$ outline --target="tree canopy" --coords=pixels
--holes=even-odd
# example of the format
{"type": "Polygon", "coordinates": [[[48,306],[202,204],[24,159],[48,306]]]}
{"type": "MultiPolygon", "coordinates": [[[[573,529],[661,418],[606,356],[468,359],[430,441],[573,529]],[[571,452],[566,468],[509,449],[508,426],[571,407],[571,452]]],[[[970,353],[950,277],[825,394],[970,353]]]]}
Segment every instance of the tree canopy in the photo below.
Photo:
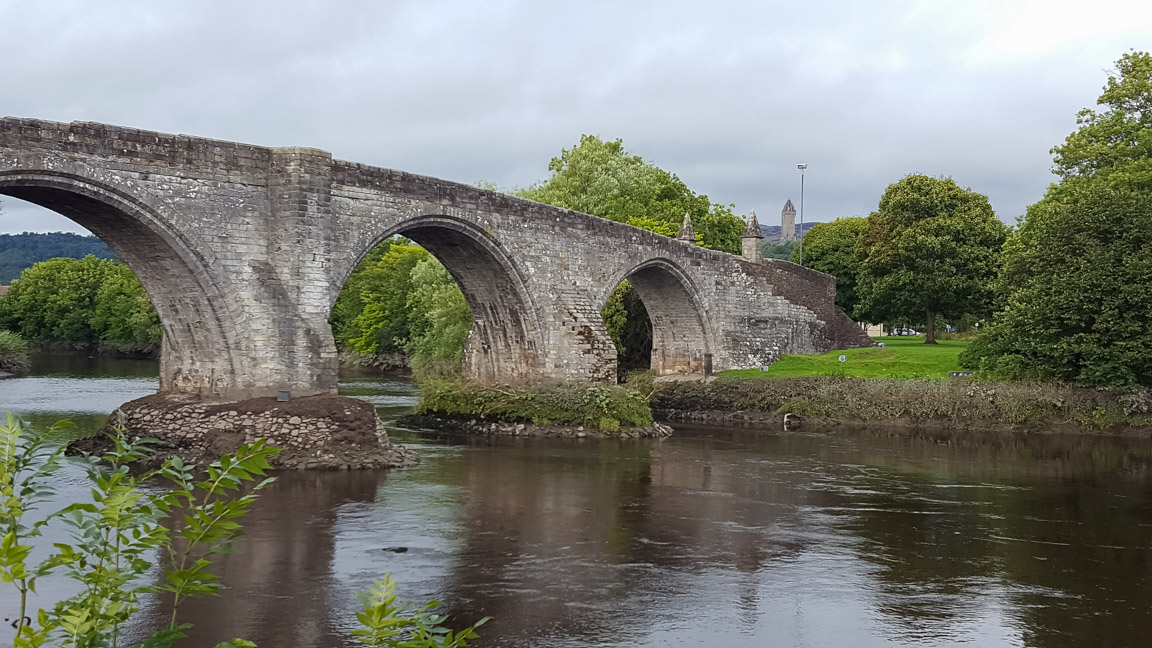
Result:
{"type": "Polygon", "coordinates": [[[7,295],[0,300],[0,327],[15,331],[32,342],[60,342],[83,347],[96,347],[121,351],[145,352],[158,350],[162,337],[162,330],[158,316],[141,285],[129,268],[113,261],[86,255],[83,259],[57,258],[35,264],[14,281],[7,295]]]}
{"type": "MultiPolygon", "coordinates": [[[[868,227],[868,219],[861,217],[839,218],[829,223],[818,223],[809,230],[804,238],[804,266],[835,276],[837,284],[836,304],[849,315],[853,314],[860,301],[857,291],[858,276],[865,257],[863,247],[864,235],[868,227]]],[[[794,249],[791,256],[792,262],[799,263],[799,249],[794,249]]]]}
{"type": "Polygon", "coordinates": [[[1028,208],[1017,232],[1005,247],[1003,274],[1000,283],[1005,303],[988,330],[976,340],[961,358],[963,365],[1003,378],[1051,379],[1121,387],[1152,386],[1152,55],[1140,52],[1125,54],[1117,63],[1118,73],[1110,76],[1098,102],[1105,111],[1081,110],[1078,129],[1053,150],[1059,183],[1052,185],[1043,199],[1028,208]]]}
{"type": "Polygon", "coordinates": [[[1053,148],[1054,160],[1053,170],[1063,181],[1048,195],[1058,194],[1067,181],[1079,178],[1110,179],[1119,184],[1134,184],[1141,189],[1152,189],[1152,53],[1134,51],[1125,54],[1116,62],[1117,70],[1110,75],[1097,103],[1103,110],[1083,109],[1077,116],[1078,129],[1068,136],[1063,144],[1053,148]]]}
{"type": "Polygon", "coordinates": [[[675,175],[625,150],[620,139],[606,142],[594,135],[584,135],[577,146],[563,151],[549,163],[550,178],[515,193],[521,197],[631,225],[669,236],[676,236],[686,212],[691,215],[698,242],[703,246],[739,254],[744,221],[733,214],[730,207],[711,202],[708,196],[695,194],[675,175]]]}
{"type": "Polygon", "coordinates": [[[910,175],[886,188],[877,210],[868,217],[862,249],[866,257],[860,268],[856,289],[860,300],[855,312],[858,318],[875,322],[898,320],[924,322],[927,334],[926,343],[934,345],[936,316],[941,315],[951,318],[990,311],[993,303],[993,282],[997,275],[1002,247],[1009,229],[997,219],[986,196],[960,187],[950,178],[934,178],[922,175],[910,175]]]}

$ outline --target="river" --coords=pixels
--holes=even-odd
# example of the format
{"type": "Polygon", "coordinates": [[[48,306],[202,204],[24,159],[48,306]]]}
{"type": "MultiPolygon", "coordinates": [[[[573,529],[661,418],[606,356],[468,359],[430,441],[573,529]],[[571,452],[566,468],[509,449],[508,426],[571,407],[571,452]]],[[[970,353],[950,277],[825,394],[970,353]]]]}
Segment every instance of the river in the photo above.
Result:
{"type": "MultiPolygon", "coordinates": [[[[418,449],[424,460],[418,467],[390,472],[284,473],[246,521],[247,535],[216,566],[225,586],[222,597],[189,602],[184,617],[196,626],[184,646],[201,647],[240,635],[264,647],[350,647],[357,593],[388,572],[400,582],[402,599],[440,599],[456,625],[492,615],[477,646],[558,647],[750,646],[833,647],[914,646],[1144,646],[1152,623],[1152,448],[1145,440],[1079,437],[979,437],[681,427],[666,440],[453,439],[394,430],[393,439],[418,449]]],[[[41,426],[65,417],[91,431],[120,403],[155,390],[157,366],[152,362],[40,356],[30,377],[0,381],[0,405],[41,426]]],[[[346,376],[341,391],[373,402],[387,421],[417,402],[410,380],[346,376]]],[[[69,464],[58,482],[56,505],[87,496],[79,465],[69,464]]],[[[135,634],[162,622],[161,612],[145,608],[135,634]]],[[[37,603],[46,606],[64,585],[47,581],[37,603]]],[[[11,617],[12,591],[0,590],[0,612],[11,617]]],[[[4,623],[0,641],[11,642],[11,631],[4,623]]]]}

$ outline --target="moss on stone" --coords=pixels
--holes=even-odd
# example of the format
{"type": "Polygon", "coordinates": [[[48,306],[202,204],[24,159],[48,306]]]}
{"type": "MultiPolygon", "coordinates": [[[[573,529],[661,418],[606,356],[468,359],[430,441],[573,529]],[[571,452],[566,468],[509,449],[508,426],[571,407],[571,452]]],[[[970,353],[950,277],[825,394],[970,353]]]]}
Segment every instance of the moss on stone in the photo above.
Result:
{"type": "Polygon", "coordinates": [[[647,401],[647,395],[622,386],[596,385],[555,385],[519,388],[493,388],[460,381],[430,380],[421,384],[421,402],[417,409],[418,414],[440,414],[454,416],[484,417],[507,421],[528,421],[540,426],[555,424],[564,425],[580,425],[604,431],[616,431],[622,426],[642,427],[653,424],[652,412],[647,401]]]}

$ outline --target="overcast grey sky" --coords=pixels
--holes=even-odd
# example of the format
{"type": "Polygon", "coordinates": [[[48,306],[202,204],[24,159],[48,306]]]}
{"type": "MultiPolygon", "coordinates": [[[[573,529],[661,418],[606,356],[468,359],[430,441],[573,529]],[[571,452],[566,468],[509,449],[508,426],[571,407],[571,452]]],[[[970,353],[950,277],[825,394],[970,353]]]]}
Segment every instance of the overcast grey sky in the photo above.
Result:
{"type": "MultiPolygon", "coordinates": [[[[327,149],[340,158],[466,182],[488,179],[502,186],[526,185],[547,175],[547,161],[586,132],[623,140],[628,149],[677,174],[693,189],[775,225],[784,199],[800,197],[796,162],[808,162],[805,218],[818,221],[869,213],[888,184],[911,172],[953,176],[960,184],[988,194],[999,216],[1009,222],[1040,197],[1051,179],[1049,150],[1075,128],[1075,112],[1094,103],[1114,61],[1127,49],[1152,49],[1152,2],[975,2],[683,2],[675,0],[621,2],[417,1],[41,1],[0,0],[5,62],[0,68],[0,114],[63,121],[88,120],[274,146],[301,145],[327,149]]],[[[63,217],[5,198],[0,232],[81,230],[63,217]]]]}

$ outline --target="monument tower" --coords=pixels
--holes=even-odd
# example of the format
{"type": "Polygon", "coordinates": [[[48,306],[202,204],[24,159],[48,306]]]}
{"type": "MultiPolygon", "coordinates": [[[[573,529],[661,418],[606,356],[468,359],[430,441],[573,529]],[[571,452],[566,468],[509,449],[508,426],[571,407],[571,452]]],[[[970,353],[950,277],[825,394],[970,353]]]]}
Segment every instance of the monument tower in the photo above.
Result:
{"type": "Polygon", "coordinates": [[[781,241],[792,241],[796,240],[796,227],[795,223],[796,211],[790,199],[788,199],[783,208],[781,214],[781,241]]]}

